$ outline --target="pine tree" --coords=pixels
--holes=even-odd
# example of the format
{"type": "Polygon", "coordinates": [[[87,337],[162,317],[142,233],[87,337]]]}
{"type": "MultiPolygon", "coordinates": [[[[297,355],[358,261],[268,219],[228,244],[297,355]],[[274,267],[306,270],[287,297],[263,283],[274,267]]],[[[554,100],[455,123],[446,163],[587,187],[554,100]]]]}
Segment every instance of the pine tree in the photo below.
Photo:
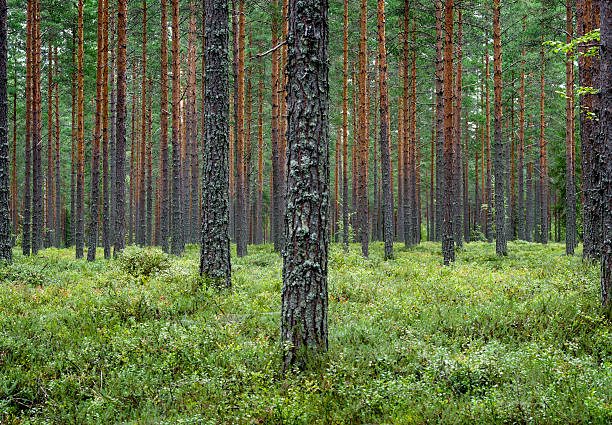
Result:
{"type": "Polygon", "coordinates": [[[12,241],[11,228],[10,205],[9,169],[8,115],[7,96],[7,60],[8,56],[7,47],[7,4],[6,0],[0,0],[0,260],[10,263],[12,260],[12,241]]]}
{"type": "Polygon", "coordinates": [[[493,0],[493,32],[494,54],[494,131],[495,165],[495,202],[496,210],[495,214],[496,236],[496,251],[497,255],[507,255],[507,246],[505,226],[506,221],[504,204],[505,200],[504,189],[504,147],[502,137],[502,76],[501,49],[500,0],[493,0]]]}
{"type": "Polygon", "coordinates": [[[117,111],[116,126],[116,156],[115,168],[116,172],[115,191],[115,216],[114,239],[114,254],[116,257],[125,245],[125,154],[126,132],[126,100],[127,78],[126,70],[127,48],[126,32],[127,26],[127,0],[117,0],[117,92],[116,107],[117,111]]]}
{"type": "Polygon", "coordinates": [[[229,64],[228,45],[229,34],[228,21],[228,9],[226,0],[206,0],[205,5],[206,14],[205,45],[205,124],[202,184],[202,222],[200,268],[200,274],[220,287],[231,287],[231,272],[229,238],[229,211],[228,198],[229,184],[228,165],[229,101],[229,92],[228,69],[229,64]]]}
{"type": "Polygon", "coordinates": [[[284,253],[281,320],[281,340],[284,348],[283,355],[284,370],[305,365],[311,355],[328,349],[327,308],[327,274],[329,238],[327,233],[329,198],[328,96],[328,0],[307,0],[289,3],[288,72],[288,151],[289,159],[286,225],[286,246],[284,253]]]}

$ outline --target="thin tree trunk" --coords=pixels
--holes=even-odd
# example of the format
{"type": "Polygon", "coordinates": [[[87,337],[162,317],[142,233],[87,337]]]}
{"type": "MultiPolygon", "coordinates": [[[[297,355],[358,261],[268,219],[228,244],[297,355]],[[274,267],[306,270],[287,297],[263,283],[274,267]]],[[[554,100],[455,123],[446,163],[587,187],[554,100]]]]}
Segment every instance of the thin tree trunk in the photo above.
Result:
{"type": "Polygon", "coordinates": [[[342,201],[343,205],[343,242],[345,247],[345,251],[349,252],[349,209],[350,205],[349,201],[348,178],[348,87],[348,0],[344,0],[343,3],[343,71],[342,130],[342,183],[343,187],[342,191],[343,197],[342,201]]]}
{"type": "MultiPolygon", "coordinates": [[[[518,230],[518,238],[521,240],[526,240],[526,229],[525,231],[526,220],[524,200],[525,187],[524,178],[524,149],[525,127],[525,42],[523,38],[522,42],[521,59],[521,82],[519,94],[519,138],[518,161],[518,198],[517,202],[518,208],[517,220],[518,230]]],[[[523,27],[522,36],[524,37],[526,26],[526,16],[523,19],[523,27]]]]}
{"type": "Polygon", "coordinates": [[[503,125],[502,118],[502,76],[501,49],[500,0],[493,0],[493,33],[494,55],[494,121],[495,167],[495,199],[496,211],[495,215],[496,233],[496,251],[497,255],[503,256],[507,255],[507,237],[505,229],[506,220],[505,211],[504,177],[505,173],[504,150],[502,130],[503,125]]]}
{"type": "MultiPolygon", "coordinates": [[[[576,244],[576,204],[575,183],[574,168],[573,147],[573,132],[574,128],[573,119],[573,58],[569,51],[566,57],[566,127],[566,144],[565,142],[566,155],[566,255],[573,255],[576,244]]],[[[572,9],[572,4],[571,0],[567,0],[566,5],[566,42],[569,43],[573,40],[572,9]]]]}
{"type": "Polygon", "coordinates": [[[7,61],[8,57],[7,46],[8,31],[7,30],[7,4],[6,0],[0,0],[0,259],[8,263],[12,262],[12,242],[10,208],[9,159],[8,124],[7,85],[7,61]]]}
{"type": "Polygon", "coordinates": [[[461,139],[462,97],[462,66],[463,54],[462,45],[463,41],[462,34],[462,11],[460,7],[458,11],[458,21],[456,49],[457,62],[456,73],[456,82],[455,86],[456,92],[455,98],[454,135],[454,161],[455,187],[453,199],[454,203],[454,216],[453,221],[455,242],[458,248],[463,247],[463,229],[462,204],[463,200],[462,169],[461,139]]]}
{"type": "Polygon", "coordinates": [[[455,255],[453,233],[453,184],[454,178],[453,159],[454,155],[453,148],[453,14],[454,0],[446,0],[445,9],[445,32],[444,55],[444,179],[445,183],[444,194],[444,226],[442,248],[444,260],[446,266],[455,261],[455,255]]]}
{"type": "Polygon", "coordinates": [[[544,81],[545,57],[543,44],[540,51],[541,62],[540,67],[541,70],[540,75],[540,135],[539,139],[540,147],[540,165],[539,169],[540,183],[540,209],[541,215],[538,217],[540,225],[539,234],[541,243],[548,243],[548,189],[546,163],[546,144],[544,136],[545,123],[544,118],[544,101],[545,103],[544,81]]]}
{"type": "Polygon", "coordinates": [[[444,104],[443,81],[444,66],[443,51],[442,17],[443,13],[443,7],[442,0],[436,0],[436,79],[435,87],[436,93],[436,191],[436,202],[435,239],[438,241],[442,240],[443,232],[443,211],[444,199],[442,182],[445,181],[444,157],[443,153],[444,131],[444,104]]]}
{"type": "Polygon", "coordinates": [[[117,55],[117,101],[116,106],[117,110],[116,127],[116,163],[115,167],[116,173],[115,191],[116,215],[114,231],[114,253],[115,257],[125,247],[125,153],[126,131],[126,90],[127,86],[126,69],[127,42],[126,38],[127,16],[127,0],[117,0],[118,17],[117,32],[118,36],[117,55]]]}
{"type": "Polygon", "coordinates": [[[33,50],[32,71],[33,87],[32,126],[32,201],[32,254],[35,256],[42,247],[44,227],[43,206],[42,151],[42,144],[41,129],[42,125],[40,75],[41,77],[41,55],[40,44],[41,40],[40,27],[39,2],[35,0],[33,7],[33,50]]]}
{"type": "Polygon", "coordinates": [[[83,79],[83,52],[84,48],[83,29],[83,0],[79,0],[78,5],[78,36],[77,71],[77,160],[76,164],[77,178],[76,205],[76,258],[83,258],[84,236],[84,102],[83,79]]]}
{"type": "Polygon", "coordinates": [[[172,236],[171,253],[175,255],[179,255],[184,251],[185,243],[183,237],[183,222],[181,202],[181,141],[179,124],[180,116],[179,112],[180,104],[180,69],[179,32],[179,0],[172,0],[172,110],[172,236]]]}
{"type": "Polygon", "coordinates": [[[32,75],[31,77],[32,47],[32,9],[33,1],[27,0],[26,45],[26,88],[25,92],[26,102],[25,133],[25,147],[24,157],[25,155],[23,198],[23,214],[22,237],[22,252],[24,256],[29,256],[31,247],[31,162],[32,104],[32,75]]]}
{"type": "MultiPolygon", "coordinates": [[[[280,139],[280,104],[279,93],[281,89],[280,74],[280,57],[278,49],[273,49],[271,57],[271,119],[272,171],[270,176],[272,197],[271,202],[271,235],[274,245],[274,250],[280,252],[283,246],[281,242],[282,237],[283,221],[281,214],[281,197],[280,186],[283,179],[281,174],[280,139]]],[[[279,41],[279,34],[281,30],[278,14],[274,13],[272,17],[271,26],[272,46],[278,45],[279,41]]],[[[278,7],[278,0],[273,0],[273,6],[278,7]]]]}
{"type": "Polygon", "coordinates": [[[237,78],[237,91],[235,96],[236,114],[235,130],[236,138],[236,149],[237,163],[236,167],[237,171],[236,176],[237,181],[236,214],[236,232],[237,256],[242,257],[247,255],[248,230],[247,227],[247,208],[248,204],[247,199],[245,152],[245,82],[245,7],[244,0],[239,0],[239,10],[238,33],[237,37],[238,45],[238,54],[237,65],[238,69],[237,78]]]}
{"type": "Polygon", "coordinates": [[[96,256],[96,250],[98,239],[98,218],[99,196],[100,164],[100,146],[102,119],[103,62],[104,40],[103,42],[104,32],[103,20],[105,5],[103,0],[98,0],[97,23],[97,50],[96,83],[95,116],[95,127],[91,155],[90,209],[89,226],[89,234],[87,258],[88,261],[94,261],[96,256]]]}
{"type": "Polygon", "coordinates": [[[258,87],[258,176],[257,185],[256,208],[255,218],[256,216],[255,233],[255,243],[260,244],[264,243],[263,200],[263,184],[264,186],[263,171],[263,72],[261,72],[258,87]]]}
{"type": "Polygon", "coordinates": [[[110,199],[109,186],[110,182],[109,171],[109,124],[108,120],[109,110],[109,70],[108,57],[109,17],[110,1],[106,0],[104,5],[103,16],[103,43],[102,64],[103,68],[102,83],[102,151],[103,155],[102,166],[102,194],[102,241],[104,252],[104,258],[108,260],[111,256],[110,217],[109,205],[110,199]]]}
{"type": "Polygon", "coordinates": [[[359,84],[358,121],[359,125],[358,140],[358,218],[360,230],[360,240],[362,248],[362,255],[366,258],[369,254],[369,205],[367,193],[368,171],[368,164],[367,160],[369,147],[369,133],[368,128],[366,107],[367,65],[367,0],[361,0],[360,5],[360,30],[359,65],[359,84]]]}
{"type": "Polygon", "coordinates": [[[58,78],[59,74],[58,65],[57,47],[54,48],[54,64],[56,79],[54,84],[55,102],[55,142],[53,159],[54,157],[54,182],[55,186],[53,204],[55,218],[54,222],[55,226],[54,243],[56,248],[61,248],[62,233],[61,230],[61,188],[60,147],[60,137],[59,104],[59,89],[58,78]]]}
{"type": "Polygon", "coordinates": [[[160,196],[161,203],[160,220],[160,244],[164,252],[169,252],[170,201],[169,196],[169,166],[168,143],[168,63],[167,40],[167,0],[161,0],[161,78],[160,137],[160,179],[161,183],[160,196]]]}
{"type": "Polygon", "coordinates": [[[54,174],[53,170],[54,162],[53,158],[54,146],[53,103],[53,50],[51,40],[49,40],[48,49],[48,66],[47,117],[47,134],[48,138],[47,147],[47,163],[45,183],[45,212],[46,224],[44,238],[44,246],[48,247],[52,246],[54,239],[55,224],[53,215],[54,213],[53,192],[54,188],[53,181],[54,174]]]}

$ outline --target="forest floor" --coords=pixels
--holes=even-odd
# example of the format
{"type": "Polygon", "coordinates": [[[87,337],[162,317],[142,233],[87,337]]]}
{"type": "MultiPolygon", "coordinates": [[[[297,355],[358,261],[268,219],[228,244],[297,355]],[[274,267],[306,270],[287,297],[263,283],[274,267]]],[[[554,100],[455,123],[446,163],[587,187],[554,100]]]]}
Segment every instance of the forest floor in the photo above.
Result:
{"type": "Polygon", "coordinates": [[[609,424],[612,420],[612,327],[600,316],[598,267],[582,264],[580,256],[566,258],[562,244],[509,243],[509,257],[496,258],[494,244],[472,243],[458,252],[457,264],[443,268],[439,244],[425,243],[410,250],[396,244],[396,260],[382,260],[382,244],[372,244],[370,259],[363,259],[356,244],[347,255],[338,244],[331,248],[329,274],[329,353],[318,359],[305,371],[282,377],[279,342],[282,260],[267,246],[249,247],[250,256],[233,260],[233,291],[219,293],[202,285],[198,275],[198,248],[191,245],[183,258],[167,258],[158,252],[129,248],[121,260],[74,261],[74,250],[43,250],[37,258],[23,258],[16,248],[14,265],[0,269],[0,424],[102,424],[119,423],[142,424],[388,424],[459,423],[609,424]]]}

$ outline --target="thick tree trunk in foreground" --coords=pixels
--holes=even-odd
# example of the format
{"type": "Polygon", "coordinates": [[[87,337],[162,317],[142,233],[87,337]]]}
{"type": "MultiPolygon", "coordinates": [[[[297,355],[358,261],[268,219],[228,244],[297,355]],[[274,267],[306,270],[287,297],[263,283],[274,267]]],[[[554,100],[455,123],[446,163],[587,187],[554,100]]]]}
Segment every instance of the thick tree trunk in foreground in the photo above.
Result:
{"type": "MultiPolygon", "coordinates": [[[[603,200],[609,206],[612,202],[612,4],[605,0],[601,5],[601,9],[600,90],[601,95],[600,102],[601,112],[599,118],[600,125],[599,140],[602,150],[601,164],[606,168],[601,171],[603,200]]],[[[612,211],[606,207],[603,212],[603,237],[601,271],[601,302],[608,317],[612,316],[612,211]]]]}
{"type": "Polygon", "coordinates": [[[327,312],[328,306],[327,286],[329,199],[328,92],[328,0],[312,0],[300,1],[292,0],[289,5],[288,70],[288,188],[286,222],[286,245],[284,253],[281,323],[281,338],[283,345],[283,365],[285,370],[295,365],[299,367],[304,365],[312,354],[327,350],[328,342],[327,312]]]}
{"type": "Polygon", "coordinates": [[[11,263],[12,259],[12,245],[10,200],[9,191],[9,155],[8,132],[7,82],[7,4],[6,0],[0,0],[0,260],[11,263]]]}
{"type": "Polygon", "coordinates": [[[507,254],[507,235],[505,229],[506,220],[505,211],[504,177],[505,173],[504,148],[502,130],[502,77],[501,52],[500,0],[493,0],[493,32],[494,54],[494,114],[495,174],[495,201],[496,211],[495,215],[496,233],[496,254],[502,256],[507,254]]]}
{"type": "Polygon", "coordinates": [[[391,178],[390,140],[389,133],[389,107],[387,77],[387,61],[385,25],[385,4],[384,0],[378,0],[378,49],[379,83],[380,101],[379,105],[380,121],[380,145],[381,165],[382,219],[383,224],[384,254],[386,259],[393,259],[393,242],[394,238],[393,217],[393,198],[391,178]]]}
{"type": "Polygon", "coordinates": [[[231,287],[230,277],[231,269],[230,261],[229,216],[228,194],[229,188],[228,161],[229,139],[229,89],[228,68],[229,64],[228,45],[229,33],[227,0],[206,0],[205,7],[206,12],[205,47],[205,139],[203,156],[202,209],[201,219],[202,223],[200,269],[200,274],[206,278],[210,279],[219,287],[231,287]]]}

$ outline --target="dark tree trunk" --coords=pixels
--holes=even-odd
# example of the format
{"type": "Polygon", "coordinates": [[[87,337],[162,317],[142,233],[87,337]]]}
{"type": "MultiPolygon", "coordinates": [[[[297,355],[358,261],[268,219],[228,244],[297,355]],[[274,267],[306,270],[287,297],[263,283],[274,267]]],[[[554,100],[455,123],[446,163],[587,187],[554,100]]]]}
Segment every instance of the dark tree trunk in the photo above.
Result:
{"type": "Polygon", "coordinates": [[[205,41],[205,138],[203,159],[201,256],[200,257],[200,274],[220,287],[231,287],[231,274],[229,236],[229,207],[228,203],[229,177],[228,151],[229,147],[228,135],[229,131],[229,87],[228,70],[229,64],[228,45],[229,33],[227,0],[205,0],[206,18],[205,41]]]}
{"type": "MultiPolygon", "coordinates": [[[[566,59],[566,88],[567,92],[566,103],[566,141],[565,145],[566,153],[566,171],[565,175],[566,179],[566,255],[573,255],[576,244],[576,200],[575,185],[573,147],[574,128],[573,117],[573,59],[572,54],[568,51],[566,59]]],[[[566,5],[566,42],[570,43],[573,37],[572,14],[572,2],[567,0],[566,5]]]]}
{"type": "Polygon", "coordinates": [[[143,0],[142,7],[143,12],[142,19],[142,56],[141,64],[142,68],[141,83],[141,105],[140,140],[136,140],[136,143],[140,143],[140,147],[138,151],[138,174],[137,179],[138,185],[137,208],[137,238],[136,243],[141,246],[144,246],[146,241],[146,161],[147,129],[147,62],[146,58],[147,44],[147,28],[146,24],[147,18],[147,1],[143,0]]]}
{"type": "Polygon", "coordinates": [[[116,212],[114,232],[114,253],[115,257],[125,247],[125,154],[126,132],[126,100],[127,78],[126,72],[127,42],[126,38],[127,18],[127,0],[118,0],[118,19],[117,32],[118,36],[117,55],[117,102],[116,106],[117,110],[116,127],[116,159],[115,168],[116,172],[115,193],[116,212]]]}
{"type": "Polygon", "coordinates": [[[255,212],[256,223],[255,224],[255,244],[262,244],[264,241],[263,205],[263,187],[264,183],[263,176],[263,72],[261,72],[258,87],[258,157],[258,173],[257,188],[255,212]]]}
{"type": "MultiPolygon", "coordinates": [[[[582,178],[581,188],[583,195],[583,259],[595,260],[600,258],[601,238],[600,195],[599,184],[600,178],[599,171],[596,165],[599,158],[596,136],[598,130],[596,121],[591,118],[588,113],[598,116],[599,104],[598,96],[593,94],[580,95],[580,108],[587,113],[580,113],[581,162],[582,178]]],[[[599,0],[577,0],[576,7],[577,36],[580,37],[599,27],[599,0]]],[[[579,77],[578,85],[582,87],[598,87],[599,59],[594,56],[587,57],[580,55],[578,59],[579,77]]],[[[579,53],[585,53],[586,45],[582,44],[578,48],[579,53]]]]}
{"type": "MultiPolygon", "coordinates": [[[[525,41],[522,39],[521,68],[521,83],[519,95],[519,137],[518,160],[518,174],[517,178],[518,182],[517,216],[518,238],[521,240],[526,240],[526,214],[524,200],[525,187],[524,176],[524,147],[525,125],[525,41]]],[[[526,25],[526,18],[523,18],[523,37],[524,37],[526,25]]]]}
{"type": "Polygon", "coordinates": [[[535,223],[534,214],[535,214],[534,207],[534,185],[533,162],[529,162],[527,167],[526,194],[525,211],[526,215],[525,226],[525,240],[529,242],[533,241],[534,229],[534,221],[535,223]]]}
{"type": "Polygon", "coordinates": [[[237,62],[237,91],[235,95],[235,103],[236,107],[235,116],[236,152],[237,160],[236,164],[237,168],[236,179],[237,177],[236,198],[236,234],[237,256],[242,257],[247,255],[248,230],[247,225],[248,203],[246,179],[245,154],[245,124],[244,120],[245,106],[245,29],[246,23],[244,9],[245,9],[244,0],[239,0],[238,23],[238,31],[237,38],[238,44],[237,51],[238,55],[237,62]]]}
{"type": "Polygon", "coordinates": [[[12,260],[12,241],[11,222],[10,199],[10,177],[8,129],[7,82],[7,38],[8,34],[7,27],[7,4],[6,0],[0,0],[0,260],[10,263],[12,260]]]}
{"type": "Polygon", "coordinates": [[[159,244],[164,252],[169,252],[170,201],[169,196],[169,169],[168,146],[168,65],[167,38],[167,0],[161,0],[161,82],[160,141],[160,180],[161,184],[160,195],[161,204],[160,213],[160,240],[159,244]]]}
{"type": "Polygon", "coordinates": [[[54,143],[53,136],[54,132],[53,123],[53,50],[51,41],[49,41],[48,50],[48,69],[47,114],[47,134],[48,138],[47,147],[47,163],[45,183],[45,225],[44,244],[45,248],[52,246],[54,238],[55,225],[53,216],[54,212],[53,193],[54,188],[53,181],[54,174],[53,171],[53,147],[54,143]]]}
{"type": "Polygon", "coordinates": [[[349,250],[349,208],[348,171],[349,166],[348,163],[348,0],[344,0],[343,18],[344,22],[343,29],[343,87],[342,130],[342,139],[343,143],[342,150],[342,191],[343,197],[342,201],[343,207],[343,244],[347,253],[349,250]]]}
{"type": "Polygon", "coordinates": [[[453,199],[454,209],[454,215],[453,219],[455,243],[458,248],[463,247],[463,222],[462,211],[463,207],[462,162],[461,136],[462,100],[462,60],[463,56],[462,45],[463,41],[462,36],[462,12],[460,8],[458,11],[458,21],[456,51],[457,60],[456,75],[456,83],[455,87],[456,93],[455,97],[454,124],[454,162],[453,171],[455,175],[454,194],[453,199]]]}
{"type": "Polygon", "coordinates": [[[505,196],[504,191],[505,161],[504,147],[502,131],[502,75],[501,52],[500,0],[493,0],[493,32],[494,54],[494,122],[495,166],[495,201],[496,211],[495,215],[496,233],[496,254],[502,256],[507,255],[507,237],[505,229],[506,220],[505,213],[505,196]]]}
{"type": "Polygon", "coordinates": [[[84,49],[83,28],[83,0],[79,0],[78,7],[78,34],[77,71],[77,162],[76,166],[77,176],[76,203],[76,222],[75,226],[76,240],[76,258],[82,258],[84,245],[84,146],[84,99],[83,76],[83,53],[84,49]]]}
{"type": "Polygon", "coordinates": [[[179,124],[180,116],[179,112],[181,95],[180,92],[180,62],[179,39],[179,0],[172,0],[172,235],[171,254],[178,255],[184,251],[185,243],[183,236],[183,209],[181,205],[181,138],[179,124]]]}
{"type": "Polygon", "coordinates": [[[366,258],[369,254],[369,204],[367,188],[368,178],[368,163],[369,137],[366,106],[367,68],[367,0],[360,0],[360,27],[359,62],[359,82],[358,123],[359,127],[358,136],[358,181],[357,185],[358,205],[359,239],[361,243],[362,251],[362,255],[366,258]]]}
{"type": "MultiPolygon", "coordinates": [[[[110,176],[110,186],[109,190],[110,198],[110,214],[108,238],[108,255],[111,256],[111,247],[114,242],[115,227],[116,221],[116,208],[117,204],[116,195],[116,182],[117,178],[116,163],[116,93],[117,88],[115,84],[115,8],[110,8],[109,24],[110,42],[110,64],[108,84],[111,86],[110,91],[110,141],[109,152],[110,156],[109,160],[110,176]]],[[[106,255],[106,247],[105,249],[105,257],[106,255]]]]}
{"type": "Polygon", "coordinates": [[[102,62],[103,66],[102,87],[102,149],[103,153],[102,168],[103,175],[102,180],[102,190],[103,194],[102,199],[102,243],[104,251],[104,258],[108,259],[111,257],[110,218],[109,204],[110,200],[109,185],[111,180],[109,176],[109,111],[109,70],[108,57],[109,17],[110,1],[106,0],[103,14],[103,53],[102,62]]]}
{"type": "Polygon", "coordinates": [[[87,258],[88,261],[94,261],[96,256],[96,250],[98,239],[98,224],[100,165],[100,146],[102,115],[103,63],[104,42],[103,41],[103,16],[105,7],[104,0],[98,0],[97,23],[97,62],[96,73],[95,124],[94,137],[92,142],[91,155],[90,207],[89,228],[89,234],[87,258]]]}
{"type": "Polygon", "coordinates": [[[549,216],[548,211],[549,207],[548,202],[549,194],[547,172],[547,148],[544,136],[545,123],[544,116],[544,104],[545,100],[544,87],[544,79],[545,59],[543,43],[542,37],[542,45],[540,53],[541,60],[540,69],[540,135],[539,140],[540,146],[539,182],[540,208],[540,214],[538,218],[540,225],[539,234],[540,242],[544,244],[548,242],[548,227],[549,216]]]}
{"type": "Polygon", "coordinates": [[[41,40],[40,29],[39,1],[35,0],[33,7],[33,37],[32,84],[33,91],[32,122],[32,217],[32,254],[36,255],[42,247],[44,226],[43,207],[43,189],[42,166],[41,111],[41,91],[40,86],[41,64],[41,57],[40,44],[41,40]]]}
{"type": "MultiPolygon", "coordinates": [[[[493,238],[493,231],[492,227],[493,217],[493,213],[492,178],[491,144],[490,129],[490,95],[489,91],[490,73],[490,63],[488,46],[488,42],[487,45],[485,55],[485,132],[486,154],[486,181],[484,186],[486,201],[485,224],[484,234],[488,242],[492,242],[493,238]]],[[[484,34],[488,39],[488,32],[484,34]]]]}
{"type": "Polygon", "coordinates": [[[453,124],[453,16],[454,0],[446,0],[444,13],[445,19],[444,70],[444,180],[445,184],[444,191],[443,237],[442,244],[442,248],[444,260],[446,266],[455,261],[453,215],[453,202],[454,172],[453,165],[454,161],[453,124]]]}
{"type": "MultiPolygon", "coordinates": [[[[24,151],[25,160],[23,202],[22,251],[24,256],[29,256],[31,248],[31,155],[32,151],[31,147],[32,119],[32,80],[31,73],[32,51],[32,34],[33,26],[32,9],[33,1],[27,0],[27,24],[26,29],[27,33],[26,42],[26,90],[25,94],[26,98],[25,137],[25,153],[24,151]]],[[[73,32],[73,41],[74,39],[74,30],[73,32]]]]}
{"type": "Polygon", "coordinates": [[[382,221],[384,245],[384,254],[386,259],[393,259],[393,242],[394,238],[393,219],[393,198],[391,176],[391,168],[389,126],[389,107],[387,77],[387,62],[385,24],[385,4],[384,0],[378,0],[378,51],[379,81],[380,103],[379,101],[380,123],[381,184],[382,200],[382,221]]]}
{"type": "Polygon", "coordinates": [[[327,265],[329,240],[327,232],[329,204],[328,109],[328,0],[308,0],[303,2],[291,1],[289,5],[288,70],[288,188],[286,222],[286,244],[284,256],[281,322],[281,338],[284,347],[283,360],[284,369],[303,366],[312,354],[327,350],[328,342],[327,311],[327,265]]]}
{"type": "Polygon", "coordinates": [[[601,43],[600,56],[601,60],[600,67],[600,114],[599,119],[600,127],[598,143],[601,147],[601,164],[605,167],[601,170],[603,199],[608,207],[603,210],[602,247],[601,276],[601,302],[607,317],[612,317],[612,212],[609,207],[612,202],[612,4],[605,0],[601,4],[601,43]]]}
{"type": "Polygon", "coordinates": [[[444,156],[443,152],[444,130],[444,104],[443,81],[444,66],[443,53],[443,37],[442,23],[443,7],[442,0],[436,0],[436,73],[436,80],[435,86],[436,94],[436,196],[435,240],[441,241],[443,236],[443,207],[444,201],[443,186],[442,182],[445,182],[444,173],[444,156]]]}
{"type": "MultiPolygon", "coordinates": [[[[274,250],[280,252],[282,248],[283,219],[282,216],[282,198],[281,186],[284,186],[284,177],[282,176],[281,163],[283,160],[280,156],[280,122],[281,118],[280,113],[280,104],[279,93],[281,89],[280,74],[280,59],[279,48],[274,48],[271,59],[272,63],[271,78],[271,126],[272,162],[272,171],[270,176],[272,197],[271,202],[271,235],[274,245],[274,250]]],[[[273,47],[276,47],[279,42],[279,34],[281,30],[280,26],[279,17],[274,12],[271,23],[272,43],[273,47]]],[[[278,0],[273,0],[274,5],[278,6],[278,0]]]]}

